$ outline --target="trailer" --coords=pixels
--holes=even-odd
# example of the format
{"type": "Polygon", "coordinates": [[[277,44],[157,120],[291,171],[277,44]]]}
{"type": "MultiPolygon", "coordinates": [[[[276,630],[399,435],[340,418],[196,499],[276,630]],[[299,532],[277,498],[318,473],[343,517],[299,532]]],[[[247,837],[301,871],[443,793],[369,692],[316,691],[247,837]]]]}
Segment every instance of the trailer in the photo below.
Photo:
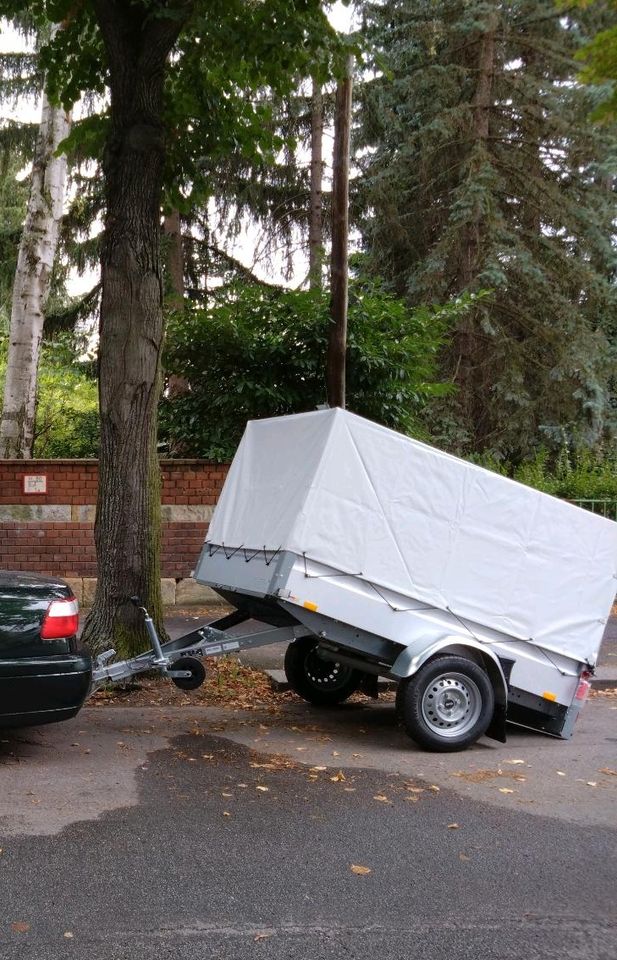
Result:
{"type": "Polygon", "coordinates": [[[378,676],[397,681],[396,711],[413,741],[432,751],[463,750],[484,734],[505,743],[506,720],[567,740],[589,690],[605,625],[617,589],[617,524],[339,409],[249,422],[220,497],[194,575],[234,607],[234,612],[162,647],[150,622],[153,651],[121,664],[100,661],[95,668],[95,682],[118,679],[156,666],[187,690],[203,681],[201,658],[277,641],[286,641],[285,669],[291,688],[311,704],[338,705],[358,690],[376,694],[378,676]],[[229,634],[249,620],[262,622],[265,630],[229,634]]]}

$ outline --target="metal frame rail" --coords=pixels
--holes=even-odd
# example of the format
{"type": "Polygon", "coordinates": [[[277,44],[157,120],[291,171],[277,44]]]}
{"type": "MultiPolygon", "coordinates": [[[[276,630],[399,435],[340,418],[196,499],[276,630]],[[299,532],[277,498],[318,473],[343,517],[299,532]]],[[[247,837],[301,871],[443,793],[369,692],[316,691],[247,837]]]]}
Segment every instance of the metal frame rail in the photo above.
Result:
{"type": "Polygon", "coordinates": [[[195,667],[186,662],[187,658],[194,660],[205,678],[199,658],[226,655],[244,649],[250,649],[283,641],[291,641],[300,637],[310,635],[310,631],[299,625],[290,625],[229,637],[225,631],[250,619],[248,614],[237,611],[169,642],[161,644],[154,623],[145,608],[136,602],[143,614],[145,625],[152,643],[152,649],[133,658],[116,662],[111,662],[116,650],[108,650],[98,656],[93,665],[91,693],[107,683],[124,681],[140,673],[156,670],[173,681],[188,682],[196,676],[195,667]],[[174,664],[181,660],[185,661],[174,670],[174,664]]]}

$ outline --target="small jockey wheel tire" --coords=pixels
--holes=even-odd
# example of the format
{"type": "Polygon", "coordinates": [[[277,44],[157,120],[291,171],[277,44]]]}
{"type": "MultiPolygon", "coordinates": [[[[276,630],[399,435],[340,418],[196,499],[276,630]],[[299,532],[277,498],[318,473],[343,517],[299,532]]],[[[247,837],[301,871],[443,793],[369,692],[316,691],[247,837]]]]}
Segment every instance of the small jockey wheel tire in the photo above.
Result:
{"type": "Polygon", "coordinates": [[[199,659],[192,657],[181,657],[171,664],[170,669],[173,671],[177,670],[190,671],[191,677],[171,677],[172,681],[179,689],[186,690],[194,690],[200,687],[204,682],[206,678],[206,671],[204,665],[199,659]]]}

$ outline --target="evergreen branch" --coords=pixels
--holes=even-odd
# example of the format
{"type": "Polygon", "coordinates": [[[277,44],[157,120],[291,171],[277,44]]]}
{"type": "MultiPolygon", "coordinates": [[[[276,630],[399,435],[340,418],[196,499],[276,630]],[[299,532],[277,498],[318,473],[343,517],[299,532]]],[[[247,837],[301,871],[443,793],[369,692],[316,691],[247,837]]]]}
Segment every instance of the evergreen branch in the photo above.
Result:
{"type": "Polygon", "coordinates": [[[275,291],[281,291],[286,289],[280,285],[268,282],[260,278],[248,267],[232,255],[217,245],[209,242],[206,240],[203,241],[192,238],[193,242],[204,247],[208,252],[212,254],[244,280],[257,285],[261,287],[275,291]]]}

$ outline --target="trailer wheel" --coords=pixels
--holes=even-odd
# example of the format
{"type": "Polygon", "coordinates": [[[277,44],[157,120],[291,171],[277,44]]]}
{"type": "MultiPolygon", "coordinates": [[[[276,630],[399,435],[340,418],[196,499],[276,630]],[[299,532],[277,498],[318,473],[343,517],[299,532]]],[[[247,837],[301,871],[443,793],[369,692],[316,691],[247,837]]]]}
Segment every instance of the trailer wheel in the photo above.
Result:
{"type": "Polygon", "coordinates": [[[399,719],[409,736],[425,749],[437,752],[452,752],[466,749],[484,734],[490,723],[494,710],[494,692],[488,676],[484,670],[474,662],[462,657],[443,655],[430,661],[410,678],[400,682],[397,692],[396,708],[399,719]]]}
{"type": "Polygon", "coordinates": [[[202,685],[206,678],[206,671],[204,665],[199,659],[192,657],[181,657],[172,663],[171,670],[177,670],[190,671],[191,676],[182,678],[172,677],[172,681],[179,689],[186,690],[192,690],[196,689],[202,685]]]}
{"type": "Polygon", "coordinates": [[[340,663],[324,660],[316,652],[318,640],[311,637],[296,639],[287,647],[284,665],[287,679],[292,690],[308,702],[321,706],[329,706],[339,704],[345,700],[360,687],[363,677],[361,672],[340,663]]]}

